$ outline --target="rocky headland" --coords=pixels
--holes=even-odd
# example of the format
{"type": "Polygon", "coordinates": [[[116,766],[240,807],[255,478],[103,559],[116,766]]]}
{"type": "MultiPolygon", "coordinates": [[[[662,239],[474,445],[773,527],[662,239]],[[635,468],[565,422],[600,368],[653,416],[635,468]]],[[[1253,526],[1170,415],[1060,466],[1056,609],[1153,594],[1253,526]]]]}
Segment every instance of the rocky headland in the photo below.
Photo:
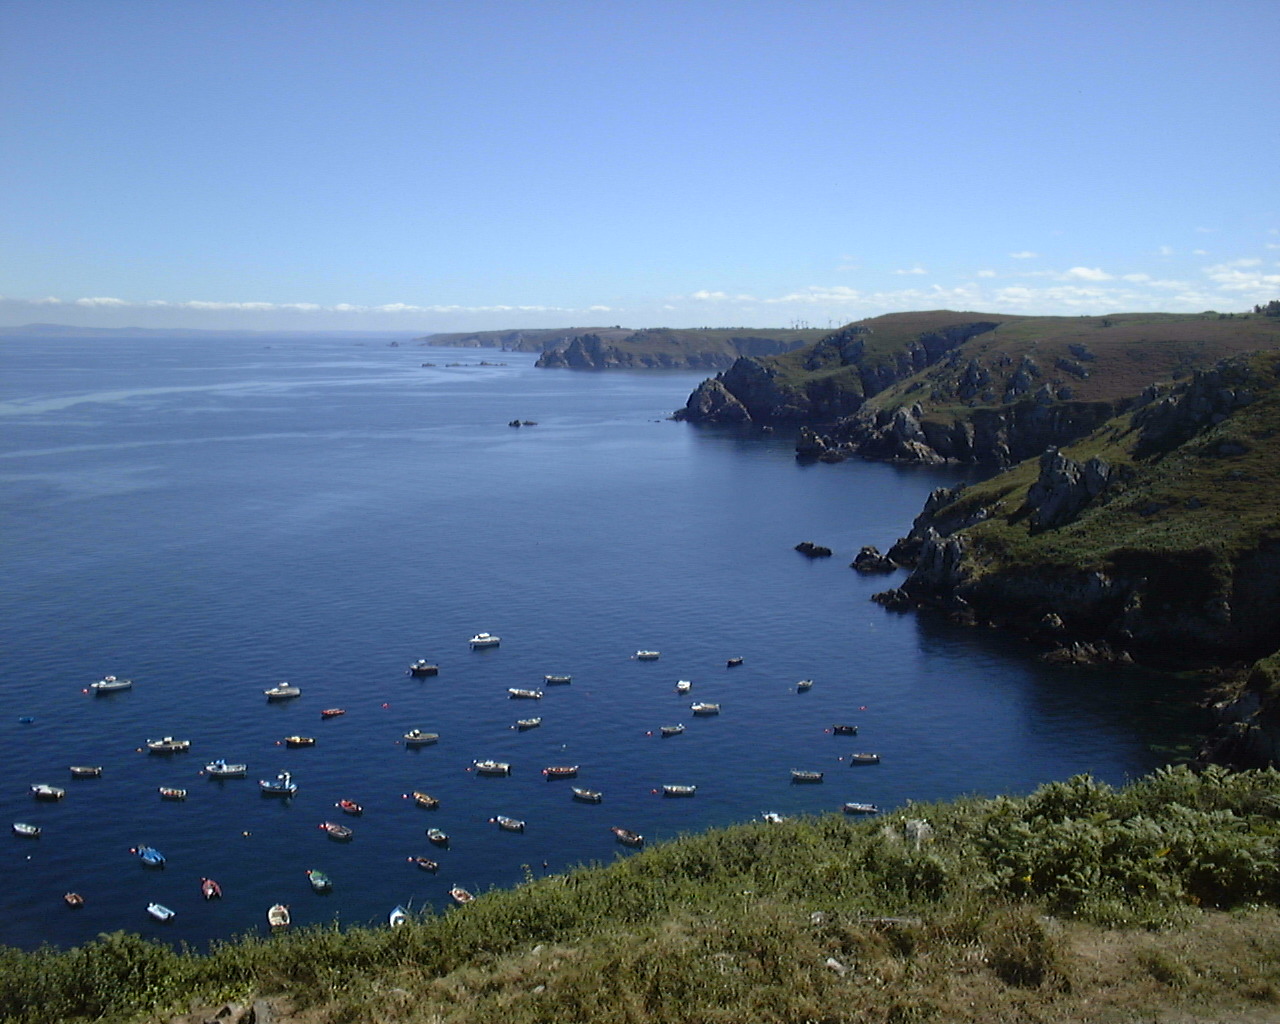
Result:
{"type": "Polygon", "coordinates": [[[756,329],[734,328],[682,329],[656,328],[629,332],[622,335],[585,332],[548,348],[536,363],[538,367],[600,370],[615,369],[719,369],[731,366],[740,358],[782,354],[810,344],[827,332],[808,329],[756,329]]]}

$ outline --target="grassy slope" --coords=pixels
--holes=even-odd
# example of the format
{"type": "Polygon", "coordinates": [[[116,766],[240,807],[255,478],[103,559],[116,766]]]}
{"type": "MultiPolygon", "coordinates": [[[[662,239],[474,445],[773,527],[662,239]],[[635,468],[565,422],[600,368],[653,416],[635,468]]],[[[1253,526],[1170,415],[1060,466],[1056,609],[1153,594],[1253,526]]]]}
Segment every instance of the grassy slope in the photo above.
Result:
{"type": "Polygon", "coordinates": [[[609,340],[611,347],[640,355],[663,355],[680,356],[686,354],[715,353],[732,359],[738,355],[738,348],[734,342],[739,339],[764,339],[800,345],[811,344],[826,335],[825,331],[809,329],[701,328],[693,329],[653,328],[632,332],[621,338],[609,340]]]}
{"type": "Polygon", "coordinates": [[[11,1021],[124,1020],[149,1008],[283,992],[298,1021],[509,1022],[523,1024],[740,1021],[997,1022],[1137,1021],[1177,1008],[1187,1020],[1274,1020],[1280,1013],[1280,773],[1166,770],[1118,791],[1081,777],[1048,785],[1027,798],[974,799],[908,809],[883,819],[855,822],[832,816],[738,826],[664,844],[609,865],[538,880],[396,930],[316,928],[267,939],[250,936],[203,955],[180,953],[119,933],[66,953],[0,951],[0,1011],[11,1021]],[[903,826],[906,818],[928,818],[933,834],[914,843],[903,826]]]}
{"type": "Polygon", "coordinates": [[[1118,493],[1085,509],[1076,522],[1036,535],[1017,513],[1038,473],[1037,460],[1030,460],[965,491],[955,508],[992,507],[999,514],[967,531],[979,572],[1025,569],[1115,569],[1130,553],[1141,552],[1170,562],[1207,562],[1224,567],[1243,552],[1256,549],[1262,540],[1280,538],[1280,380],[1275,377],[1273,353],[1260,353],[1244,359],[1258,401],[1169,452],[1134,454],[1140,437],[1126,414],[1063,452],[1081,462],[1095,456],[1134,472],[1133,480],[1118,493]],[[1221,455],[1223,443],[1245,449],[1237,454],[1221,455]]]}

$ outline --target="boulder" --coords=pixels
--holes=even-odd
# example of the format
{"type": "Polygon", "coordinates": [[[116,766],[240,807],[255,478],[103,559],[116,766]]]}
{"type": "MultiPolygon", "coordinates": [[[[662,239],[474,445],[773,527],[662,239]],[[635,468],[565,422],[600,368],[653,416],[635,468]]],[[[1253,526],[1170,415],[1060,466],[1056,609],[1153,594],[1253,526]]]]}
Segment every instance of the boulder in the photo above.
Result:
{"type": "Polygon", "coordinates": [[[867,574],[878,573],[886,573],[895,571],[898,567],[889,557],[882,555],[876,547],[868,545],[861,548],[851,565],[858,572],[867,574]]]}
{"type": "Polygon", "coordinates": [[[834,553],[830,548],[807,541],[796,544],[794,549],[810,558],[829,557],[834,553]]]}

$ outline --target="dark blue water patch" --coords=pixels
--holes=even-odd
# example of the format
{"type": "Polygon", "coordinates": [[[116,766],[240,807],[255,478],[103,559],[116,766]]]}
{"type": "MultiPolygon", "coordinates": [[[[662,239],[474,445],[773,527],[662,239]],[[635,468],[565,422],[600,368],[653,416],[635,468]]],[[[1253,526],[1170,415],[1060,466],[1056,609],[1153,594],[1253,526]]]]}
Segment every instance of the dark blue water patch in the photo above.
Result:
{"type": "Polygon", "coordinates": [[[0,399],[0,521],[5,535],[0,631],[6,661],[0,720],[9,769],[0,804],[9,820],[42,824],[40,840],[5,839],[0,854],[13,882],[0,897],[0,943],[74,945],[117,927],[194,944],[265,926],[268,906],[286,901],[296,921],[382,922],[393,905],[444,907],[452,883],[480,892],[546,871],[628,855],[609,826],[637,829],[652,842],[762,815],[832,813],[850,799],[890,806],[969,793],[1017,792],[1084,770],[1116,783],[1157,766],[1185,732],[1185,720],[1135,713],[1165,685],[1134,673],[1084,673],[1041,665],[1030,647],[993,633],[885,611],[868,598],[893,580],[862,578],[847,565],[862,543],[886,547],[907,528],[931,488],[960,479],[960,472],[857,463],[800,465],[786,433],[694,428],[668,420],[701,376],[678,372],[589,374],[534,369],[531,354],[377,346],[322,339],[288,341],[5,341],[0,399]],[[256,780],[290,769],[301,787],[291,800],[260,796],[256,780]],[[249,764],[248,779],[212,780],[200,768],[216,757],[249,764]],[[161,758],[144,752],[146,740],[166,735],[192,739],[192,751],[161,758]],[[510,700],[508,687],[538,688],[547,672],[574,676],[536,701],[510,700]],[[136,680],[133,691],[94,698],[85,688],[107,672],[136,680]],[[269,704],[262,691],[285,678],[302,687],[301,699],[269,704]],[[129,850],[145,842],[167,855],[163,870],[145,870],[129,850]],[[66,786],[64,801],[37,804],[26,788],[37,781],[66,786]],[[412,727],[441,734],[438,744],[407,750],[401,738],[412,727]],[[832,559],[808,560],[792,549],[802,539],[833,547],[832,559]],[[478,777],[474,760],[509,760],[510,777],[478,777]],[[439,663],[440,676],[415,680],[405,670],[419,656],[439,663]],[[500,648],[473,652],[466,640],[482,629],[502,636],[500,648]],[[351,825],[354,839],[335,844],[319,826],[328,819],[351,825]],[[543,767],[579,764],[578,783],[544,778],[543,767]],[[71,780],[69,764],[103,764],[102,779],[71,780]],[[406,795],[421,789],[441,799],[438,811],[420,810],[406,795]],[[333,877],[332,894],[311,892],[308,868],[333,877]],[[822,784],[792,786],[791,769],[825,772],[822,784]],[[572,800],[573,783],[604,792],[600,805],[572,800]],[[435,824],[453,836],[448,849],[433,848],[424,833],[435,824]],[[152,900],[178,912],[163,926],[145,914],[152,900]],[[223,884],[222,902],[201,899],[202,876],[223,884]],[[494,815],[525,819],[525,833],[498,831],[494,815]],[[662,798],[667,784],[698,786],[692,799],[662,798]],[[719,716],[693,717],[692,700],[721,703],[719,716]],[[855,751],[881,753],[879,766],[850,767],[855,751]],[[161,801],[158,786],[186,787],[186,801],[161,801]],[[343,818],[338,799],[362,803],[362,817],[343,818]],[[411,864],[421,854],[441,862],[434,876],[411,864]],[[292,734],[316,737],[314,748],[285,748],[292,734]],[[831,734],[835,722],[858,723],[856,738],[831,734]],[[61,904],[68,889],[86,896],[79,911],[61,904]],[[684,734],[662,739],[659,726],[684,722],[684,734]],[[536,715],[542,726],[519,732],[515,720],[536,715]],[[660,650],[658,661],[635,660],[640,648],[660,650]]]}

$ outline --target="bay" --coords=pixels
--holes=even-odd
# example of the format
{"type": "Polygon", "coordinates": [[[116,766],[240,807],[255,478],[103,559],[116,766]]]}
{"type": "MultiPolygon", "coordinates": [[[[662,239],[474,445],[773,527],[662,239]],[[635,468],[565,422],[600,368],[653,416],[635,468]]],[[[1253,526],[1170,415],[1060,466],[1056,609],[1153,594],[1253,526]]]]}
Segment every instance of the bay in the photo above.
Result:
{"type": "Polygon", "coordinates": [[[73,946],[116,928],[195,945],[264,927],[267,907],[284,901],[298,924],[383,922],[394,904],[441,910],[454,883],[476,892],[627,854],[608,829],[623,825],[653,842],[761,816],[836,813],[844,801],[874,802],[886,811],[963,794],[1020,793],[1081,771],[1118,784],[1165,762],[1198,723],[1177,708],[1165,679],[1044,667],[1018,639],[882,609],[868,599],[894,577],[860,578],[847,564],[863,543],[886,547],[909,526],[931,488],[963,479],[964,470],[797,463],[789,434],[691,426],[668,419],[704,374],[683,372],[587,373],[534,369],[534,355],[322,338],[9,338],[0,343],[0,446],[2,814],[42,826],[43,836],[1,841],[0,944],[73,946]],[[289,769],[301,788],[290,801],[259,795],[257,782],[289,769]],[[248,763],[247,779],[213,781],[200,771],[214,757],[248,763]],[[192,740],[189,754],[147,755],[145,741],[169,735],[192,740]],[[133,690],[96,698],[86,688],[107,673],[135,680],[133,690]],[[300,699],[269,704],[262,691],[284,679],[302,687],[300,699]],[[472,763],[485,757],[512,763],[510,777],[478,777],[472,763]],[[147,871],[130,851],[142,843],[162,850],[167,866],[147,871]],[[43,781],[67,788],[65,800],[38,804],[27,788],[43,781]],[[792,549],[802,539],[833,547],[835,557],[810,561],[792,549]],[[402,735],[412,727],[441,734],[435,745],[406,749],[402,735]],[[323,869],[335,882],[330,895],[311,893],[305,871],[323,869]],[[328,819],[352,826],[353,841],[335,844],[319,826],[328,819]],[[438,677],[412,679],[405,668],[420,656],[440,665],[438,677]],[[500,647],[473,652],[466,641],[479,630],[502,636],[500,647]],[[544,766],[579,764],[578,781],[544,779],[544,766]],[[440,798],[439,810],[420,810],[405,795],[419,789],[440,798]],[[70,779],[70,764],[102,764],[101,779],[70,779]],[[663,799],[666,784],[697,785],[694,799],[663,799]],[[822,784],[792,785],[791,769],[825,772],[822,784]],[[599,805],[573,801],[571,784],[602,791],[599,805]],[[200,878],[220,881],[223,900],[203,902],[200,878]],[[693,717],[691,700],[721,703],[718,717],[693,717]],[[544,688],[541,701],[510,700],[507,688],[544,688]],[[144,913],[153,900],[177,911],[164,925],[144,913]],[[880,765],[850,767],[853,751],[879,752],[880,765]],[[498,830],[495,815],[524,819],[523,834],[498,830]],[[161,801],[158,786],[186,787],[186,801],[161,801]],[[426,841],[430,825],[451,834],[447,850],[426,841]],[[364,815],[344,818],[338,799],[358,800],[364,815]],[[316,737],[307,750],[282,745],[293,734],[316,737]],[[412,865],[415,855],[441,863],[434,876],[412,865]],[[857,737],[832,735],[834,723],[857,723],[857,737]],[[571,674],[570,685],[542,686],[546,674],[571,674]],[[71,889],[86,897],[80,910],[62,904],[71,889]],[[520,732],[515,720],[537,715],[542,726],[520,732]],[[662,739],[658,727],[679,722],[686,732],[662,739]]]}

